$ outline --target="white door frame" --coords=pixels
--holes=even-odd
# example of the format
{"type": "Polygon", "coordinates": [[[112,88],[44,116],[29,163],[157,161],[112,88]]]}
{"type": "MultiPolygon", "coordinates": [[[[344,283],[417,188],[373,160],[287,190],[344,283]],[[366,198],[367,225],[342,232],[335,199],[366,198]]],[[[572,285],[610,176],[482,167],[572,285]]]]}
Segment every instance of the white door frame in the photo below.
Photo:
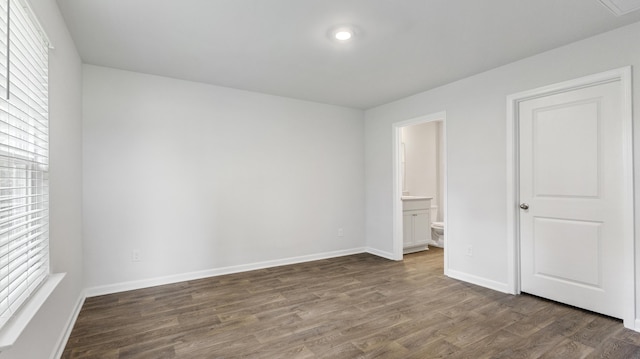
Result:
{"type": "MultiPolygon", "coordinates": [[[[402,202],[401,198],[402,194],[401,154],[399,150],[401,142],[401,127],[436,121],[442,121],[442,131],[443,151],[442,156],[444,172],[443,177],[442,197],[443,195],[443,215],[444,227],[447,228],[447,156],[446,111],[440,112],[394,123],[392,125],[393,181],[393,260],[403,260],[403,233],[402,202]]],[[[444,271],[446,275],[448,271],[448,263],[446,245],[446,239],[445,242],[444,271]]]]}
{"type": "Polygon", "coordinates": [[[635,329],[635,282],[634,219],[633,155],[632,114],[632,97],[631,66],[617,69],[543,87],[510,95],[507,99],[507,199],[507,238],[508,260],[508,291],[513,294],[520,294],[520,259],[519,214],[519,174],[518,110],[520,102],[532,99],[603,83],[614,82],[619,82],[622,96],[623,148],[624,213],[623,217],[624,229],[624,255],[622,259],[625,270],[621,275],[625,283],[624,314],[624,326],[631,329],[635,329]]]}

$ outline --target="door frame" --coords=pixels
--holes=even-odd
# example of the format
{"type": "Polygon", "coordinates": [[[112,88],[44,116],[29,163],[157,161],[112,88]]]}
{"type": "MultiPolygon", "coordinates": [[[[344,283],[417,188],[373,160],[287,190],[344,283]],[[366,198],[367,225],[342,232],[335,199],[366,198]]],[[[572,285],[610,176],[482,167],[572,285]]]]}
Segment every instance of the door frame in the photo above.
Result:
{"type": "Polygon", "coordinates": [[[533,99],[604,83],[619,82],[621,93],[622,106],[621,113],[623,124],[623,171],[624,211],[623,215],[624,251],[623,261],[624,273],[621,273],[626,289],[624,296],[624,327],[636,330],[635,319],[635,282],[634,210],[633,161],[632,108],[632,72],[631,65],[616,69],[559,83],[509,95],[507,99],[507,120],[506,125],[507,147],[507,230],[508,268],[508,289],[511,294],[520,294],[521,290],[520,283],[520,246],[519,197],[519,129],[518,125],[519,115],[518,110],[520,102],[533,99]]]}
{"type": "MultiPolygon", "coordinates": [[[[400,149],[401,141],[401,128],[408,126],[413,125],[437,121],[441,121],[442,129],[442,139],[441,137],[443,151],[442,155],[443,167],[442,201],[443,205],[442,211],[445,230],[447,227],[447,212],[448,208],[447,201],[447,140],[446,117],[446,111],[439,112],[410,119],[394,123],[392,125],[393,181],[393,207],[392,211],[393,219],[393,260],[403,260],[403,233],[402,202],[401,198],[402,194],[402,182],[401,153],[400,149]]],[[[446,233],[444,239],[444,273],[447,274],[449,261],[447,257],[446,233]]]]}

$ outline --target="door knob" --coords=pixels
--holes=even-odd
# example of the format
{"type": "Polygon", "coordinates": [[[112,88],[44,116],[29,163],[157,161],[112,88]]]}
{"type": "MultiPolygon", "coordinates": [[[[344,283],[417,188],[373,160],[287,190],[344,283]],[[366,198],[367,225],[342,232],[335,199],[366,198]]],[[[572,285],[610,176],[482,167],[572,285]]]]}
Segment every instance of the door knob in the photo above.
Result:
{"type": "Polygon", "coordinates": [[[529,205],[525,203],[521,203],[519,207],[524,210],[528,210],[529,209],[529,205]]]}

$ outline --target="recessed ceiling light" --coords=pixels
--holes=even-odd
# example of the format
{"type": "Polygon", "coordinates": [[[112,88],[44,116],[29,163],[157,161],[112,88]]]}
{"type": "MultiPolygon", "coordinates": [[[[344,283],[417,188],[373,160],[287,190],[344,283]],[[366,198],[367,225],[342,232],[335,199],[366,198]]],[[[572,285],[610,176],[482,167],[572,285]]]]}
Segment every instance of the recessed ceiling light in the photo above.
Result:
{"type": "Polygon", "coordinates": [[[341,43],[348,42],[354,39],[358,34],[355,27],[350,25],[344,25],[342,26],[337,26],[330,29],[328,33],[328,36],[331,40],[336,41],[341,43]]]}
{"type": "Polygon", "coordinates": [[[353,36],[352,32],[346,30],[342,30],[337,32],[334,34],[336,40],[345,41],[351,39],[352,35],[353,36]]]}

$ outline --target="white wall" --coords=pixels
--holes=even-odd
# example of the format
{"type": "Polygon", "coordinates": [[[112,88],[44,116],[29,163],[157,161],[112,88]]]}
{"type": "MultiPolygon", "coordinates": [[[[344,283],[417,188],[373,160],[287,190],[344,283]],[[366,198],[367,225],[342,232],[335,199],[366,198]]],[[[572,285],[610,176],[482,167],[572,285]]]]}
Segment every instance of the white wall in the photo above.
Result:
{"type": "Polygon", "coordinates": [[[86,285],[98,292],[116,290],[118,284],[227,267],[340,251],[362,251],[364,247],[364,192],[363,111],[136,73],[84,65],[84,160],[84,232],[86,285]],[[132,262],[133,249],[140,250],[141,262],[132,262]],[[344,228],[344,237],[337,237],[338,228],[344,228]]]}
{"type": "Polygon", "coordinates": [[[57,351],[57,347],[79,302],[83,288],[82,226],[82,143],[81,100],[82,72],[81,62],[54,0],[31,0],[33,9],[55,47],[49,54],[50,158],[50,246],[52,271],[56,273],[67,272],[66,276],[36,315],[11,349],[0,354],[0,358],[31,359],[49,358],[57,351]]]}
{"type": "Polygon", "coordinates": [[[406,190],[413,196],[422,196],[433,197],[432,204],[436,205],[439,203],[438,184],[438,122],[430,122],[403,127],[401,130],[402,136],[402,141],[405,147],[405,172],[406,190]]]}
{"type": "MultiPolygon", "coordinates": [[[[636,110],[640,108],[640,22],[626,27],[544,53],[370,110],[365,112],[366,235],[369,246],[380,251],[392,252],[392,123],[443,111],[447,112],[447,149],[448,203],[447,252],[450,269],[484,284],[498,288],[507,285],[506,193],[506,95],[628,65],[634,65],[634,103],[636,110]],[[466,256],[463,249],[468,245],[473,245],[473,257],[466,256]]],[[[635,145],[636,185],[640,182],[640,145],[635,145]]],[[[637,110],[634,118],[636,139],[640,134],[640,117],[637,110]]],[[[640,191],[636,191],[636,203],[640,198],[640,191]]],[[[635,216],[640,219],[640,210],[635,216]]]]}

